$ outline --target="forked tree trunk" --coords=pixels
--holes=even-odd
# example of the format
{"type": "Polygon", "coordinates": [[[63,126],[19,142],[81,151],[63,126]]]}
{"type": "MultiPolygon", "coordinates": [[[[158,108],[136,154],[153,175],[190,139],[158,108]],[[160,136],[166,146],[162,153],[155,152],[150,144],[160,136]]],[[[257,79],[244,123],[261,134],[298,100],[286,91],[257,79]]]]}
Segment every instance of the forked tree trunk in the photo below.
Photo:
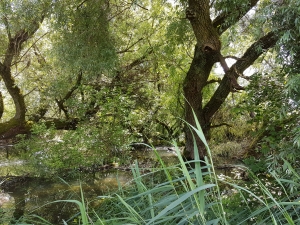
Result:
{"type": "MultiPolygon", "coordinates": [[[[262,37],[250,46],[241,58],[232,67],[228,67],[224,58],[221,53],[221,44],[219,40],[220,35],[227,29],[236,22],[252,8],[259,0],[249,0],[249,2],[242,11],[237,7],[238,13],[235,13],[233,18],[229,13],[222,13],[213,21],[211,21],[209,8],[210,0],[189,0],[186,12],[186,17],[190,20],[197,42],[194,53],[194,57],[184,81],[184,94],[186,102],[185,105],[185,121],[195,127],[195,118],[194,120],[193,109],[205,135],[206,139],[210,139],[211,120],[213,116],[218,110],[224,102],[229,94],[234,89],[243,89],[238,84],[236,79],[264,52],[275,45],[278,38],[273,32],[271,32],[262,37]],[[220,62],[223,68],[225,73],[221,82],[215,92],[206,105],[203,105],[203,88],[208,84],[207,81],[213,66],[216,62],[220,62]],[[226,21],[227,16],[231,19],[226,21]]],[[[204,145],[193,131],[192,133],[187,125],[185,129],[186,141],[186,147],[185,156],[189,159],[194,159],[194,136],[195,138],[200,158],[201,160],[208,154],[204,145]]]]}
{"type": "MultiPolygon", "coordinates": [[[[220,54],[221,44],[219,39],[219,35],[210,18],[210,0],[189,0],[189,6],[186,11],[186,17],[190,20],[197,42],[194,53],[194,57],[184,82],[184,94],[186,102],[185,107],[185,121],[194,126],[196,125],[192,111],[193,109],[199,121],[205,135],[208,139],[210,130],[210,118],[206,118],[205,112],[203,110],[202,99],[203,101],[202,91],[205,86],[212,68],[213,66],[218,60],[220,54]]],[[[203,144],[195,134],[191,131],[187,125],[185,129],[186,139],[186,157],[190,159],[194,159],[194,136],[196,141],[200,158],[203,159],[206,154],[206,150],[203,144]]]]}

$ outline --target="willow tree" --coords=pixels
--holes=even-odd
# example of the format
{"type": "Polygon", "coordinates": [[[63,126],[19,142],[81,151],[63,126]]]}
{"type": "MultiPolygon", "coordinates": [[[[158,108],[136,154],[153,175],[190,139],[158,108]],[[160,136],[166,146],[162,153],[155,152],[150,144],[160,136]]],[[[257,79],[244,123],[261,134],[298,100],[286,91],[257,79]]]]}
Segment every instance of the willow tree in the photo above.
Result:
{"type": "MultiPolygon", "coordinates": [[[[184,95],[186,99],[185,110],[185,118],[188,123],[195,125],[193,109],[200,123],[206,138],[210,137],[210,131],[212,127],[212,119],[215,114],[231,92],[243,91],[244,87],[238,83],[237,79],[240,77],[246,78],[242,73],[248,68],[255,63],[258,58],[274,47],[280,38],[280,34],[285,30],[284,26],[278,27],[274,25],[272,16],[276,16],[277,11],[286,7],[290,7],[287,2],[279,1],[275,2],[254,0],[245,0],[237,1],[233,0],[223,1],[197,0],[187,0],[186,17],[190,22],[197,41],[194,50],[194,56],[184,81],[184,95]],[[224,75],[214,93],[209,100],[203,103],[203,89],[210,84],[209,77],[215,63],[220,63],[224,71],[224,75]],[[235,49],[235,52],[242,52],[239,57],[233,56],[223,56],[222,51],[228,46],[242,46],[241,41],[248,42],[252,40],[246,48],[235,49]],[[226,46],[222,46],[222,40],[226,39],[225,35],[230,35],[230,31],[236,32],[230,42],[225,42],[226,46]],[[243,31],[249,29],[253,33],[243,40],[239,39],[243,35],[243,31]],[[235,59],[233,65],[229,66],[226,61],[227,57],[235,59]],[[234,43],[236,41],[241,43],[234,43]]],[[[186,154],[188,158],[194,158],[193,150],[194,146],[192,132],[186,127],[186,154]]],[[[201,159],[205,156],[207,152],[202,142],[197,139],[197,146],[201,159]]]]}
{"type": "MultiPolygon", "coordinates": [[[[0,81],[3,81],[7,92],[11,97],[14,104],[15,114],[7,121],[1,124],[0,125],[0,134],[5,134],[4,137],[13,133],[19,133],[26,129],[25,124],[25,118],[26,110],[25,97],[19,85],[14,78],[21,70],[16,69],[17,73],[13,73],[13,68],[17,68],[17,67],[24,59],[25,54],[21,54],[26,44],[35,34],[44,18],[49,7],[50,2],[45,1],[38,4],[34,1],[1,1],[0,6],[1,17],[0,22],[1,38],[2,44],[0,50],[1,50],[0,65],[0,81]]],[[[4,106],[2,92],[0,95],[0,120],[3,114],[4,106]]]]}

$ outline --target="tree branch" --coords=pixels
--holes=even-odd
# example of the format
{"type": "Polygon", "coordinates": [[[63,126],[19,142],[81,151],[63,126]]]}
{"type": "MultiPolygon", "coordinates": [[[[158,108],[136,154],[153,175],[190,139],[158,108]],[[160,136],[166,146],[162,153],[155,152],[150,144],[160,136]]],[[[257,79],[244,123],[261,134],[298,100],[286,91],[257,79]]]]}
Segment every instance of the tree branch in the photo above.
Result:
{"type": "Polygon", "coordinates": [[[69,116],[68,111],[64,105],[64,104],[72,95],[75,90],[80,86],[82,79],[82,71],[80,71],[77,77],[77,80],[75,84],[67,93],[61,100],[55,99],[56,102],[59,108],[59,109],[63,111],[67,119],[69,119],[69,116]]]}
{"type": "Polygon", "coordinates": [[[10,28],[7,17],[5,14],[3,17],[3,21],[7,32],[8,38],[9,39],[11,39],[11,35],[10,28]]]}
{"type": "Polygon", "coordinates": [[[31,48],[35,48],[37,42],[43,38],[45,36],[51,32],[47,32],[42,35],[36,40],[34,42],[26,51],[23,55],[20,56],[22,57],[20,57],[18,62],[16,62],[13,64],[12,65],[16,64],[21,61],[24,56],[28,53],[31,48]]]}
{"type": "Polygon", "coordinates": [[[76,8],[78,10],[84,3],[88,1],[89,0],[85,0],[81,2],[76,8]]]}
{"type": "Polygon", "coordinates": [[[145,38],[140,38],[132,44],[128,46],[124,49],[116,52],[117,54],[121,54],[129,51],[129,49],[130,49],[139,42],[143,40],[145,38]]]}
{"type": "Polygon", "coordinates": [[[246,60],[235,56],[227,55],[229,56],[224,56],[223,55],[224,59],[230,58],[234,59],[238,61],[239,60],[246,60]]]}
{"type": "MultiPolygon", "coordinates": [[[[220,63],[225,73],[225,75],[227,74],[229,76],[231,83],[231,88],[237,90],[244,90],[244,87],[240,86],[237,81],[237,78],[236,77],[231,75],[231,73],[227,73],[230,70],[228,66],[224,57],[220,54],[219,53],[219,57],[220,63]]],[[[239,73],[238,74],[236,70],[235,71],[238,75],[239,73]]]]}
{"type": "Polygon", "coordinates": [[[217,79],[212,79],[208,81],[207,81],[205,85],[208,85],[214,83],[221,83],[221,79],[219,78],[217,79]]]}
{"type": "Polygon", "coordinates": [[[165,128],[170,136],[173,136],[173,129],[167,124],[162,121],[160,121],[160,120],[156,118],[155,121],[159,124],[165,128]]]}
{"type": "Polygon", "coordinates": [[[79,85],[80,86],[82,79],[82,71],[80,71],[77,77],[76,83],[75,84],[65,96],[63,99],[64,101],[68,100],[76,89],[78,89],[79,85]]]}
{"type": "MultiPolygon", "coordinates": [[[[44,17],[44,15],[43,14],[40,18],[36,18],[28,27],[26,30],[25,28],[18,31],[14,36],[15,37],[9,37],[9,43],[8,47],[6,51],[5,57],[3,62],[4,66],[6,66],[8,68],[12,65],[12,61],[14,57],[19,56],[20,50],[21,52],[23,43],[25,42],[35,34],[35,33],[39,28],[39,23],[43,21],[44,17]]],[[[8,35],[11,36],[11,34],[8,35]]]]}
{"type": "Polygon", "coordinates": [[[135,60],[131,63],[128,65],[124,67],[125,72],[126,71],[130,70],[136,66],[139,65],[145,61],[146,57],[152,53],[153,53],[153,51],[151,48],[150,50],[146,52],[143,56],[135,60]]]}
{"type": "Polygon", "coordinates": [[[275,45],[279,37],[272,32],[271,32],[261,38],[250,46],[243,55],[242,60],[237,61],[226,73],[217,89],[214,94],[204,108],[205,117],[208,122],[214,114],[220,107],[223,103],[231,91],[231,84],[230,77],[234,76],[237,79],[239,75],[243,73],[243,71],[253,64],[255,60],[267,50],[275,45]]]}
{"type": "Polygon", "coordinates": [[[4,103],[2,93],[0,90],[0,118],[1,120],[4,110],[4,103]]]}

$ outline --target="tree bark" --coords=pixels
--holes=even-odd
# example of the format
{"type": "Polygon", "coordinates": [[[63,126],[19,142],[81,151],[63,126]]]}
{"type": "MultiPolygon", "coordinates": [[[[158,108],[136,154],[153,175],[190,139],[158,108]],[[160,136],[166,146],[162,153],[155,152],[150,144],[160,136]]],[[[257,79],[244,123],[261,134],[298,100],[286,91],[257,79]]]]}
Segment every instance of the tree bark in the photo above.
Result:
{"type": "Polygon", "coordinates": [[[19,37],[17,33],[16,36],[10,39],[3,63],[0,63],[0,74],[4,82],[8,92],[11,96],[13,100],[15,107],[15,113],[14,117],[9,120],[9,121],[2,124],[1,123],[0,134],[2,138],[9,138],[12,136],[23,132],[18,132],[24,129],[25,125],[25,119],[26,107],[24,97],[20,89],[17,85],[11,73],[11,69],[12,61],[16,53],[18,47],[20,47],[20,43],[18,39],[19,37]]]}
{"type": "Polygon", "coordinates": [[[16,120],[25,121],[25,115],[26,109],[24,97],[21,92],[20,88],[16,85],[15,81],[12,76],[11,73],[10,67],[8,67],[4,66],[2,70],[0,70],[0,73],[7,89],[13,100],[15,107],[15,115],[13,119],[16,120]]]}
{"type": "MultiPolygon", "coordinates": [[[[185,99],[185,119],[188,124],[195,126],[195,121],[194,117],[193,112],[194,111],[205,134],[208,135],[210,125],[210,121],[206,119],[203,112],[202,99],[203,97],[201,93],[208,79],[210,72],[215,61],[211,59],[210,55],[203,52],[201,48],[196,45],[193,59],[189,70],[184,81],[184,85],[183,87],[185,99]]],[[[194,159],[194,137],[196,137],[196,134],[190,130],[189,126],[185,126],[186,142],[186,152],[185,156],[189,159],[194,159]]],[[[202,142],[197,138],[196,138],[198,150],[201,158],[202,158],[206,155],[206,151],[204,146],[202,142]]]]}

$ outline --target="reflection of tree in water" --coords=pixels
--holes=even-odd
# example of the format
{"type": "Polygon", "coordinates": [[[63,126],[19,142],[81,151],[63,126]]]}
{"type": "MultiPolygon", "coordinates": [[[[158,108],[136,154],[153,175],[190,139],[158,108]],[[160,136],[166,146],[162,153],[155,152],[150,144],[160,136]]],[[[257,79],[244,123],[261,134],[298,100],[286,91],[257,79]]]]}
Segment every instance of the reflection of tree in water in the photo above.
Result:
{"type": "MultiPolygon", "coordinates": [[[[11,177],[1,178],[2,182],[0,186],[3,191],[8,193],[6,195],[7,204],[9,201],[12,205],[7,205],[7,210],[9,210],[14,207],[14,209],[10,223],[13,224],[23,216],[25,212],[25,208],[26,202],[25,204],[26,185],[22,185],[29,181],[28,180],[27,177],[21,176],[23,177],[11,177]]],[[[5,216],[8,217],[7,213],[5,216]]]]}
{"type": "Polygon", "coordinates": [[[0,193],[0,224],[7,224],[9,220],[13,217],[13,211],[10,209],[14,208],[15,202],[13,197],[7,193],[0,193]]]}
{"type": "Polygon", "coordinates": [[[76,213],[76,209],[70,204],[62,203],[55,203],[43,206],[45,204],[54,201],[62,199],[78,199],[75,193],[67,190],[68,186],[60,186],[55,193],[53,188],[49,182],[43,179],[27,177],[23,176],[24,177],[6,177],[3,182],[0,186],[3,191],[9,193],[11,205],[9,210],[13,210],[12,217],[10,220],[10,224],[14,224],[18,221],[25,220],[28,213],[33,213],[38,215],[55,224],[58,224],[62,222],[62,219],[67,220],[72,214],[76,213]]]}
{"type": "Polygon", "coordinates": [[[12,220],[11,219],[11,224],[13,224],[24,216],[25,210],[26,201],[25,203],[25,197],[26,189],[25,191],[22,187],[22,191],[16,192],[12,192],[10,193],[13,198],[14,198],[15,206],[15,207],[12,220]]]}
{"type": "MultiPolygon", "coordinates": [[[[80,194],[80,187],[78,181],[67,184],[62,181],[60,182],[56,182],[40,178],[26,177],[27,176],[19,177],[11,177],[13,176],[0,179],[4,181],[0,186],[0,188],[10,196],[10,205],[11,214],[6,214],[8,219],[6,221],[16,225],[16,222],[22,222],[33,223],[31,215],[35,214],[47,220],[53,224],[62,224],[62,220],[69,221],[68,224],[72,224],[73,221],[76,221],[76,215],[79,211],[77,205],[65,202],[51,203],[52,202],[60,200],[75,199],[81,201],[80,194]]],[[[112,177],[116,177],[116,172],[112,173],[104,173],[95,177],[95,174],[90,174],[81,180],[86,180],[86,182],[82,181],[85,195],[87,199],[95,198],[96,196],[103,195],[103,191],[107,192],[107,188],[111,188],[112,177]],[[109,178],[104,181],[104,177],[109,178]]],[[[34,224],[45,224],[40,220],[34,218],[34,224]]]]}

